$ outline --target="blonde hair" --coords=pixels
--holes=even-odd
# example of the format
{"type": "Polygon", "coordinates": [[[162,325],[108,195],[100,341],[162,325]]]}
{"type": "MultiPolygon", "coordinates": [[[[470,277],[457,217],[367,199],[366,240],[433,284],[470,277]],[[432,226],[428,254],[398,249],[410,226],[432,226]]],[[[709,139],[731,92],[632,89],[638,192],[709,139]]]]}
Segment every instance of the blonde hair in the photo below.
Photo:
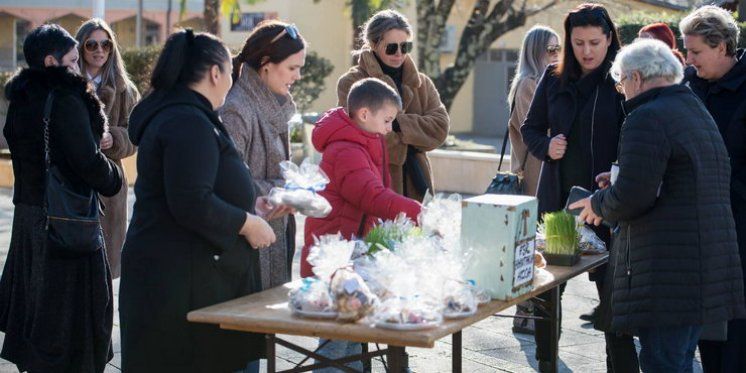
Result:
{"type": "Polygon", "coordinates": [[[725,43],[727,56],[732,56],[736,54],[739,38],[740,30],[734,18],[728,11],[716,6],[708,5],[700,8],[694,11],[681,20],[679,25],[682,35],[697,36],[701,36],[708,45],[712,48],[717,47],[721,42],[725,43]]]}
{"type": "Polygon", "coordinates": [[[87,64],[84,57],[85,55],[85,43],[93,32],[97,30],[101,30],[105,32],[112,43],[112,47],[108,57],[100,72],[101,78],[101,86],[109,86],[119,88],[120,83],[126,86],[134,86],[127,74],[116,37],[110,26],[104,20],[96,18],[92,18],[81,25],[76,34],[80,56],[79,61],[79,65],[82,74],[86,72],[87,64]]]}
{"type": "Polygon", "coordinates": [[[515,75],[512,81],[508,97],[508,104],[512,105],[513,99],[517,90],[518,84],[523,78],[531,78],[538,81],[546,68],[546,57],[548,44],[552,37],[556,38],[558,43],[561,41],[559,35],[552,29],[543,25],[538,25],[531,28],[524,37],[520,52],[515,75]]]}

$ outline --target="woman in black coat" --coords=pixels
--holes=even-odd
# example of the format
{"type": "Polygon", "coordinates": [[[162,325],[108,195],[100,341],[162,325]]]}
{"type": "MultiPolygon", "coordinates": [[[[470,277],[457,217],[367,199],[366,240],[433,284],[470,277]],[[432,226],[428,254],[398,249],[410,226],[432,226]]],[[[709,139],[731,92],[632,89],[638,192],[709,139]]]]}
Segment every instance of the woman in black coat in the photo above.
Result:
{"type": "Polygon", "coordinates": [[[43,114],[48,94],[53,90],[55,95],[50,115],[49,142],[51,164],[57,167],[73,189],[82,193],[94,191],[106,196],[116,195],[121,186],[121,176],[116,166],[103,155],[98,146],[106,121],[100,102],[87,84],[86,79],[76,74],[78,53],[75,39],[57,25],[44,25],[32,31],[24,41],[24,54],[29,67],[22,70],[6,85],[6,96],[10,102],[4,134],[8,141],[12,159],[15,182],[13,201],[15,206],[11,241],[7,261],[0,282],[0,328],[5,334],[1,357],[16,364],[20,371],[41,372],[103,372],[108,361],[112,358],[111,337],[113,314],[113,299],[109,267],[103,245],[96,251],[89,254],[74,254],[47,241],[45,199],[46,175],[43,114]]]}
{"type": "MultiPolygon", "coordinates": [[[[532,154],[543,162],[537,193],[540,213],[557,211],[563,208],[572,186],[580,186],[593,191],[595,184],[595,175],[607,171],[615,160],[620,128],[623,118],[621,104],[623,97],[616,91],[615,83],[609,74],[609,69],[620,45],[615,27],[605,8],[596,4],[583,4],[569,13],[564,22],[565,36],[565,47],[560,65],[549,65],[540,81],[521,131],[525,143],[532,154]]],[[[616,338],[613,334],[607,336],[607,361],[611,372],[637,371],[636,356],[631,337],[616,338]],[[612,361],[619,363],[615,370],[612,366],[612,361]]],[[[536,322],[537,357],[542,371],[550,357],[546,347],[549,342],[549,325],[545,322],[536,322]]],[[[603,266],[590,276],[599,289],[599,297],[603,299],[602,284],[607,266],[603,266]]],[[[597,235],[609,245],[610,232],[607,228],[594,228],[597,235]]],[[[543,294],[540,298],[548,298],[548,294],[543,294]]],[[[608,328],[598,325],[603,331],[608,328]]]]}
{"type": "MultiPolygon", "coordinates": [[[[701,100],[714,119],[727,148],[731,163],[731,208],[735,220],[743,275],[746,279],[746,51],[737,48],[739,31],[737,23],[729,12],[717,7],[706,6],[697,10],[682,20],[680,27],[687,50],[687,61],[690,66],[685,72],[684,81],[701,100]]],[[[737,319],[728,323],[726,343],[702,340],[700,345],[703,367],[706,371],[746,371],[746,319],[737,319]]]]}
{"type": "Polygon", "coordinates": [[[189,323],[185,317],[189,311],[247,295],[260,290],[257,248],[263,248],[275,241],[275,234],[262,216],[270,218],[280,214],[269,208],[265,199],[257,200],[251,174],[235,148],[215,110],[222,105],[232,84],[230,53],[220,40],[209,34],[195,34],[188,30],[173,34],[166,43],[151,77],[152,92],[134,109],[130,118],[129,135],[134,144],[138,145],[138,178],[135,186],[136,202],[122,256],[122,272],[120,292],[120,314],[122,337],[122,369],[127,372],[232,372],[246,367],[247,362],[258,358],[265,352],[263,335],[223,330],[217,326],[189,323]]]}

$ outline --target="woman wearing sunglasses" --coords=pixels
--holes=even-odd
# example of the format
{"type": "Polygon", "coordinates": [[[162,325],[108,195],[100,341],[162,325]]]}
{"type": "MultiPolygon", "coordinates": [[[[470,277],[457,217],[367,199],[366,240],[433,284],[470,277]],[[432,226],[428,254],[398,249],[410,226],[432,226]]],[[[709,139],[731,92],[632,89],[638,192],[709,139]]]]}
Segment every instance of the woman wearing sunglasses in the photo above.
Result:
{"type": "Polygon", "coordinates": [[[417,70],[416,64],[408,53],[412,50],[412,29],[405,16],[393,10],[384,10],[373,15],[365,24],[362,34],[362,48],[355,52],[359,62],[339,79],[337,91],[340,106],[345,106],[349,90],[354,83],[365,78],[374,77],[382,80],[398,91],[402,98],[403,107],[393,124],[393,131],[386,136],[389,155],[389,167],[391,174],[391,188],[397,192],[413,199],[422,200],[427,190],[434,191],[430,167],[426,152],[435,149],[444,143],[449,129],[449,116],[431,79],[417,70]]]}
{"type": "MultiPolygon", "coordinates": [[[[616,89],[609,70],[620,46],[616,27],[603,6],[596,4],[582,4],[569,12],[564,21],[564,49],[558,64],[549,66],[539,82],[526,118],[521,128],[523,139],[531,154],[543,161],[537,192],[540,213],[562,210],[572,186],[580,186],[589,190],[599,189],[594,176],[611,169],[611,164],[616,160],[620,129],[625,117],[620,103],[625,99],[616,89]]],[[[607,271],[605,266],[591,273],[590,280],[595,281],[599,293],[600,305],[594,317],[594,327],[606,332],[607,366],[613,373],[639,371],[633,339],[610,331],[610,286],[604,286],[607,271]]],[[[545,322],[535,322],[535,336],[537,345],[536,356],[541,371],[551,370],[548,346],[550,334],[549,325],[545,322]]],[[[607,247],[611,249],[609,228],[592,227],[598,236],[606,242],[607,247]]],[[[547,316],[536,307],[536,316],[547,316]]],[[[540,299],[548,299],[547,293],[539,295],[540,299]]]]}
{"type": "MultiPolygon", "coordinates": [[[[102,101],[108,122],[108,129],[102,138],[100,146],[104,154],[122,168],[121,160],[134,154],[136,149],[129,139],[127,132],[129,114],[139,98],[139,93],[127,75],[114,33],[106,22],[100,19],[91,19],[83,24],[76,33],[80,57],[79,62],[81,72],[93,85],[97,94],[102,101]]],[[[125,238],[127,226],[127,202],[128,188],[125,174],[120,192],[111,198],[100,197],[106,208],[105,215],[101,217],[101,223],[104,234],[107,256],[111,269],[112,278],[117,279],[120,275],[120,263],[121,249],[125,238]]]]}
{"type": "MultiPolygon", "coordinates": [[[[259,196],[267,196],[271,188],[284,185],[280,163],[289,159],[289,133],[288,122],[297,110],[289,90],[301,76],[301,69],[305,63],[306,43],[294,25],[273,20],[260,23],[248,37],[241,52],[233,61],[233,76],[234,84],[227,97],[226,103],[220,110],[221,117],[241,156],[252,172],[259,196]]],[[[295,249],[295,221],[292,215],[269,222],[277,238],[276,242],[260,252],[261,281],[262,289],[272,288],[290,281],[292,260],[295,249]]],[[[287,212],[281,209],[274,212],[283,215],[287,212]]]]}

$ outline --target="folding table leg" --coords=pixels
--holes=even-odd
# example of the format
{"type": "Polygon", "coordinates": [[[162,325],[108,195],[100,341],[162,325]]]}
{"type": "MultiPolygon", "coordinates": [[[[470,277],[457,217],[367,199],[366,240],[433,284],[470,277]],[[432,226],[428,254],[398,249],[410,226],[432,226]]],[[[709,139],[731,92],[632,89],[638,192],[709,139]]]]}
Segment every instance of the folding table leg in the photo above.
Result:
{"type": "Polygon", "coordinates": [[[388,345],[388,358],[389,372],[394,373],[404,373],[407,366],[408,366],[404,347],[388,345]]]}
{"type": "Polygon", "coordinates": [[[462,373],[462,332],[458,331],[452,335],[452,373],[462,373]]]}
{"type": "Polygon", "coordinates": [[[276,373],[275,345],[275,334],[266,334],[266,339],[267,361],[267,373],[276,373]]]}
{"type": "Polygon", "coordinates": [[[551,372],[558,372],[558,357],[561,315],[560,312],[560,286],[556,286],[550,290],[550,300],[548,305],[549,311],[550,335],[550,341],[549,350],[550,356],[551,372]]]}
{"type": "MultiPolygon", "coordinates": [[[[368,357],[362,360],[363,368],[363,372],[366,373],[372,372],[372,361],[370,357],[368,357]]],[[[362,343],[361,346],[363,355],[365,355],[369,352],[368,343],[362,343]]]]}

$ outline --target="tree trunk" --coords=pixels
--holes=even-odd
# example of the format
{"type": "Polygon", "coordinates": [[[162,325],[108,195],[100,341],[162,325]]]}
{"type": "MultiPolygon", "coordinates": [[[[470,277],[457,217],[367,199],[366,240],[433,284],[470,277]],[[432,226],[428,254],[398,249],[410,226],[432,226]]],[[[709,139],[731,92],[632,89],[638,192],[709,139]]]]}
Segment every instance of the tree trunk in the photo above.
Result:
{"type": "Polygon", "coordinates": [[[167,0],[166,24],[166,30],[165,35],[166,33],[166,39],[171,33],[171,29],[172,27],[171,23],[172,3],[173,0],[167,0]]]}
{"type": "Polygon", "coordinates": [[[741,22],[746,22],[746,0],[739,0],[738,3],[738,21],[741,22]]]}
{"type": "Polygon", "coordinates": [[[477,0],[459,41],[455,63],[440,73],[440,56],[439,47],[454,1],[448,0],[441,0],[436,7],[433,0],[417,0],[418,31],[419,65],[421,71],[432,78],[440,94],[441,100],[449,110],[456,96],[474,67],[478,57],[487,51],[494,41],[507,32],[524,25],[527,18],[555,4],[556,0],[551,1],[540,8],[526,10],[526,0],[518,8],[514,7],[515,0],[500,0],[490,8],[491,0],[477,0]]]}
{"type": "Polygon", "coordinates": [[[206,30],[208,32],[219,37],[220,33],[220,0],[204,0],[204,14],[203,14],[206,30]]]}

